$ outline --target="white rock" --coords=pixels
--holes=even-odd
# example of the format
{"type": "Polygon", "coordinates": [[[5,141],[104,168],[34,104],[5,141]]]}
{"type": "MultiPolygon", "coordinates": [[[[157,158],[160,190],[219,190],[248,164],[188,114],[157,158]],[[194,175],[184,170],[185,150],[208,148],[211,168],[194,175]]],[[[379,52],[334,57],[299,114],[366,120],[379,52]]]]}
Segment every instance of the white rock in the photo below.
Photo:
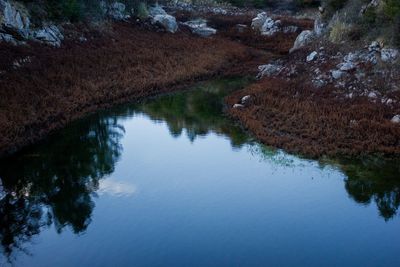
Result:
{"type": "Polygon", "coordinates": [[[285,33],[294,33],[298,31],[296,30],[300,29],[296,26],[291,26],[293,25],[284,27],[282,31],[285,33]]]}
{"type": "Polygon", "coordinates": [[[258,67],[259,73],[257,76],[257,78],[260,78],[264,76],[271,76],[278,73],[282,70],[282,66],[281,65],[271,64],[265,64],[267,65],[262,65],[258,67]]]}
{"type": "Polygon", "coordinates": [[[308,44],[313,40],[315,36],[313,32],[309,30],[305,30],[300,33],[296,39],[293,46],[290,50],[290,53],[308,44]]]}
{"type": "Polygon", "coordinates": [[[235,104],[234,103],[233,108],[244,108],[244,105],[240,104],[235,104]]]}
{"type": "Polygon", "coordinates": [[[192,31],[193,33],[198,35],[202,37],[208,37],[212,35],[216,34],[217,30],[213,28],[209,27],[199,27],[201,28],[196,28],[192,31]]]}
{"type": "Polygon", "coordinates": [[[57,26],[53,25],[49,26],[47,26],[42,29],[38,30],[33,33],[33,37],[37,40],[44,43],[52,46],[59,47],[61,44],[62,40],[64,40],[64,36],[63,35],[60,31],[57,26]]]}
{"type": "Polygon", "coordinates": [[[253,18],[252,21],[251,26],[253,30],[256,30],[261,31],[261,28],[265,22],[267,18],[269,18],[266,12],[262,12],[258,14],[257,14],[256,18],[253,18]]]}
{"type": "Polygon", "coordinates": [[[395,115],[391,120],[392,123],[400,123],[400,115],[395,115]]]}
{"type": "Polygon", "coordinates": [[[307,62],[310,62],[316,59],[318,54],[316,51],[314,51],[308,55],[306,59],[307,62]]]}
{"type": "Polygon", "coordinates": [[[175,17],[174,17],[170,15],[157,15],[152,18],[152,23],[155,24],[159,24],[164,27],[163,28],[169,32],[174,33],[177,31],[178,27],[175,17]]]}
{"type": "Polygon", "coordinates": [[[381,49],[381,45],[378,43],[380,42],[374,41],[368,46],[368,50],[371,52],[379,52],[381,49]]]}
{"type": "Polygon", "coordinates": [[[158,15],[167,15],[166,11],[160,6],[158,5],[156,5],[149,8],[149,15],[150,17],[154,17],[158,15]]]}
{"type": "Polygon", "coordinates": [[[345,63],[338,64],[337,68],[338,67],[341,71],[348,71],[353,70],[357,67],[356,66],[354,63],[350,62],[343,62],[345,63]]]}
{"type": "Polygon", "coordinates": [[[30,21],[29,16],[26,10],[23,10],[17,7],[9,1],[4,0],[0,0],[0,26],[3,26],[6,30],[10,30],[13,32],[12,34],[16,33],[23,38],[28,38],[29,36],[30,21]]]}
{"type": "Polygon", "coordinates": [[[111,4],[108,9],[108,15],[112,18],[116,20],[122,20],[126,19],[125,11],[126,7],[125,4],[124,4],[120,2],[115,2],[111,4]]]}
{"type": "Polygon", "coordinates": [[[344,74],[344,72],[339,70],[332,70],[331,73],[333,78],[337,80],[338,79],[340,79],[344,74]]]}
{"type": "Polygon", "coordinates": [[[382,61],[391,63],[395,61],[399,56],[399,50],[395,49],[390,49],[386,48],[381,50],[381,57],[382,61]]]}
{"type": "Polygon", "coordinates": [[[241,101],[241,105],[242,103],[243,105],[247,103],[251,98],[251,96],[249,95],[245,95],[247,96],[242,97],[241,101]]]}

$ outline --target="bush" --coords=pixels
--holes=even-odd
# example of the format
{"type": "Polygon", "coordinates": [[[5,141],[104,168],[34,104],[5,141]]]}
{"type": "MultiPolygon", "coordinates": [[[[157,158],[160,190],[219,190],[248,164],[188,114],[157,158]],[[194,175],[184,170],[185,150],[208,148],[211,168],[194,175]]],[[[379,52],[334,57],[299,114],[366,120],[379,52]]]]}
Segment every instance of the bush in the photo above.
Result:
{"type": "Polygon", "coordinates": [[[400,1],[398,0],[385,0],[384,13],[386,17],[393,21],[400,17],[400,1]]]}

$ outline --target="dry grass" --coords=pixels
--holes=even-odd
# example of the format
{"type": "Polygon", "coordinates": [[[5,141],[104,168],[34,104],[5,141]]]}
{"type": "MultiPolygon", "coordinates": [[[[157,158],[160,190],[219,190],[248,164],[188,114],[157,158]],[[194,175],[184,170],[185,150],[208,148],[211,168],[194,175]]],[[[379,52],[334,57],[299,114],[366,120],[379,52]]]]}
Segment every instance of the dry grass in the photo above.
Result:
{"type": "Polygon", "coordinates": [[[114,24],[113,31],[105,36],[93,35],[94,39],[84,44],[66,43],[61,49],[55,49],[33,45],[29,48],[0,46],[0,71],[7,71],[0,76],[0,154],[12,152],[21,147],[42,138],[52,130],[60,128],[70,121],[100,108],[104,108],[116,103],[131,101],[173,90],[176,83],[189,82],[207,76],[214,75],[254,56],[244,47],[229,41],[218,39],[203,39],[190,36],[183,33],[174,35],[149,31],[127,24],[114,24]],[[10,64],[17,58],[23,58],[30,55],[32,62],[17,70],[10,70],[10,64]]]}
{"type": "MultiPolygon", "coordinates": [[[[377,103],[373,103],[366,97],[360,97],[353,99],[348,99],[336,96],[333,89],[315,90],[308,87],[305,80],[298,79],[289,82],[279,79],[267,78],[249,87],[230,96],[226,100],[230,107],[239,101],[243,95],[252,95],[252,101],[246,108],[229,109],[230,115],[237,119],[258,138],[266,144],[309,156],[318,157],[324,155],[336,156],[341,155],[353,155],[382,153],[386,155],[400,155],[400,126],[389,121],[394,114],[400,113],[400,106],[392,107],[377,103]]],[[[400,95],[396,96],[400,99],[400,95]]]]}

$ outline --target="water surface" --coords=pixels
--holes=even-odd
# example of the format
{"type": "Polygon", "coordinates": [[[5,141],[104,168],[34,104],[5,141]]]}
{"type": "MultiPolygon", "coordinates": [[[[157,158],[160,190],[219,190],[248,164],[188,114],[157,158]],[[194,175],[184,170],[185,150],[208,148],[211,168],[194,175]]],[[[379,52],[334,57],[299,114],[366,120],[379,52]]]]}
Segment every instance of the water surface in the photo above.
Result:
{"type": "Polygon", "coordinates": [[[11,158],[0,161],[0,241],[0,266],[98,266],[396,266],[400,266],[400,222],[398,211],[400,204],[400,167],[397,161],[385,161],[376,157],[359,160],[335,160],[315,161],[302,158],[260,145],[231,121],[222,115],[222,97],[231,91],[240,88],[245,80],[220,80],[201,84],[186,92],[162,97],[140,104],[123,106],[94,115],[72,124],[41,143],[11,158]]]}

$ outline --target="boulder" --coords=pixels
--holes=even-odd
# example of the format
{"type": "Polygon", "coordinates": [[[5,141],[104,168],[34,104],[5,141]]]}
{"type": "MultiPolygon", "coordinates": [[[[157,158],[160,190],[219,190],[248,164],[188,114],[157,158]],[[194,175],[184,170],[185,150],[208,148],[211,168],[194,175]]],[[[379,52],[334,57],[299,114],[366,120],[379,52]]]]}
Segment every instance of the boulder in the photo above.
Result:
{"type": "Polygon", "coordinates": [[[21,7],[12,4],[8,1],[4,0],[0,0],[0,27],[7,33],[19,38],[27,39],[29,36],[30,21],[28,12],[21,7]]]}
{"type": "Polygon", "coordinates": [[[174,17],[170,15],[157,15],[152,18],[152,23],[161,25],[165,30],[169,32],[174,33],[177,31],[178,27],[175,17],[174,17]]]}
{"type": "Polygon", "coordinates": [[[52,46],[59,47],[61,46],[61,43],[64,38],[63,34],[61,32],[58,28],[58,27],[54,25],[49,25],[51,26],[47,26],[42,29],[33,32],[33,37],[37,40],[44,43],[52,46]]]}
{"type": "Polygon", "coordinates": [[[305,30],[300,33],[296,39],[293,46],[290,50],[290,54],[291,53],[300,48],[310,43],[315,37],[314,33],[313,32],[309,30],[305,30]]]}

